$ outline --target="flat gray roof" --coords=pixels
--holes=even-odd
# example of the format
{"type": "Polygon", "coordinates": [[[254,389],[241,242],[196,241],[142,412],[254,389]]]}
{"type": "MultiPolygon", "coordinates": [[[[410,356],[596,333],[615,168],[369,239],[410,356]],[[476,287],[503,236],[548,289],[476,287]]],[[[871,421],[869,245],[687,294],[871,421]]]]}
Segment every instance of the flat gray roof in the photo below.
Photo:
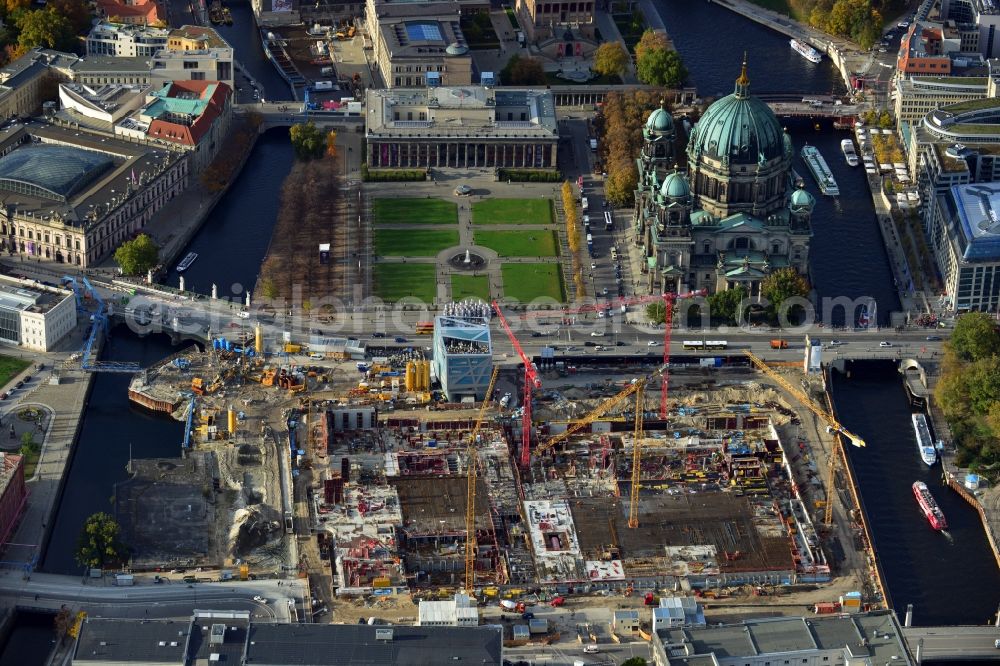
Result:
{"type": "Polygon", "coordinates": [[[750,638],[748,627],[741,625],[727,625],[720,627],[709,627],[689,630],[690,641],[696,654],[714,653],[719,657],[727,658],[745,656],[758,654],[750,638]]]}
{"type": "Polygon", "coordinates": [[[497,630],[486,627],[434,627],[347,625],[253,624],[250,630],[247,663],[262,666],[439,666],[445,663],[452,663],[501,666],[501,637],[497,630]],[[379,638],[385,635],[391,639],[379,638]]]}
{"type": "Polygon", "coordinates": [[[148,622],[125,620],[88,618],[82,625],[73,662],[78,663],[98,662],[147,663],[152,662],[183,663],[189,625],[189,621],[179,622],[161,620],[148,622]]]}
{"type": "Polygon", "coordinates": [[[747,622],[759,653],[767,653],[788,652],[815,649],[817,646],[803,618],[782,618],[782,619],[747,622]]]}

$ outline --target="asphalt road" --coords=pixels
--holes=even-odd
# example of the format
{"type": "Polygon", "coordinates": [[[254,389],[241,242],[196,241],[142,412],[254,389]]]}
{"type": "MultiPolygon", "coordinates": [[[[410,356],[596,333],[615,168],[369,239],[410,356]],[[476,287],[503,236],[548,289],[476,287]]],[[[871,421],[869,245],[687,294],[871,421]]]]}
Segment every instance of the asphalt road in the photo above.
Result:
{"type": "Polygon", "coordinates": [[[64,604],[95,616],[145,618],[189,618],[194,609],[226,609],[249,610],[257,620],[285,622],[293,621],[301,612],[304,588],[297,580],[279,581],[266,580],[187,584],[178,580],[162,584],[152,584],[152,575],[136,574],[136,586],[118,587],[102,580],[82,582],[78,577],[33,573],[28,581],[17,571],[6,570],[0,576],[0,604],[11,606],[58,609],[64,604]],[[259,595],[265,602],[254,600],[259,595]]]}

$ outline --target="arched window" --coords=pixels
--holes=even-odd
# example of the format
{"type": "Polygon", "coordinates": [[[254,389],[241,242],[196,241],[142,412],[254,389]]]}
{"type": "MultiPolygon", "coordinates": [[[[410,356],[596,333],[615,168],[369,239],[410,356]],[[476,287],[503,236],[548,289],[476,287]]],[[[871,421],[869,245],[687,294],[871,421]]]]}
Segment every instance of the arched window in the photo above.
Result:
{"type": "Polygon", "coordinates": [[[750,241],[749,237],[742,236],[734,239],[732,242],[730,248],[740,250],[752,249],[752,245],[750,241]]]}
{"type": "Polygon", "coordinates": [[[773,254],[780,254],[782,251],[782,244],[778,241],[773,242],[771,250],[773,254]]]}

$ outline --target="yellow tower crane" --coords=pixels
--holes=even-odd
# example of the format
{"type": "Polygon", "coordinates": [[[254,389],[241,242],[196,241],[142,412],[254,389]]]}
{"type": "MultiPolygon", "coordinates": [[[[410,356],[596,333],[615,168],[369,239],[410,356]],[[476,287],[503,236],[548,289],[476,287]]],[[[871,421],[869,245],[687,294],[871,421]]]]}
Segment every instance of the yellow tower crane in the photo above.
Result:
{"type": "Polygon", "coordinates": [[[634,380],[620,392],[604,401],[579,419],[571,423],[566,430],[550,438],[536,448],[534,453],[539,454],[551,448],[600,418],[606,413],[625,402],[630,396],[642,389],[647,381],[657,376],[665,370],[665,365],[646,378],[634,380]]]}
{"type": "MultiPolygon", "coordinates": [[[[756,367],[785,390],[825,423],[831,431],[847,438],[855,447],[865,447],[866,443],[861,437],[850,432],[822,407],[818,405],[803,392],[791,384],[767,365],[764,361],[747,349],[744,353],[756,367]]],[[[838,459],[843,455],[840,437],[834,437],[834,448],[830,453],[828,468],[827,497],[825,507],[824,523],[829,526],[832,522],[834,483],[834,477],[838,459]]]]}
{"type": "Polygon", "coordinates": [[[467,477],[466,539],[465,548],[465,588],[467,592],[472,592],[475,585],[475,565],[476,543],[475,520],[475,502],[478,465],[478,458],[475,446],[477,437],[485,417],[495,385],[499,370],[499,366],[494,366],[488,387],[470,437],[467,455],[468,472],[467,477]]]}
{"type": "Polygon", "coordinates": [[[628,526],[633,529],[638,527],[638,505],[640,482],[641,450],[641,442],[643,435],[644,401],[644,388],[645,380],[640,380],[637,384],[635,410],[632,470],[632,476],[630,494],[630,505],[628,526]]]}

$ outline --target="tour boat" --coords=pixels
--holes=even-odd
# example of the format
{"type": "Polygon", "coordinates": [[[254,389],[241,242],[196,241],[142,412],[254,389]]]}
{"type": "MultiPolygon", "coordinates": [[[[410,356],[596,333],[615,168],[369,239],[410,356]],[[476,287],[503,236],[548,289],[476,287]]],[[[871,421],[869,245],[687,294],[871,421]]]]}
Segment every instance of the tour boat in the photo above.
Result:
{"type": "Polygon", "coordinates": [[[937,460],[937,451],[932,441],[928,425],[924,414],[915,413],[911,415],[911,419],[915,435],[917,440],[918,450],[924,463],[930,466],[934,465],[937,460]]]}
{"type": "Polygon", "coordinates": [[[790,41],[791,48],[808,60],[814,63],[820,63],[822,56],[819,51],[802,41],[793,38],[790,41]]]}
{"type": "Polygon", "coordinates": [[[848,165],[852,167],[858,166],[859,162],[859,159],[852,140],[850,139],[843,139],[841,142],[841,148],[848,165]]]}
{"type": "Polygon", "coordinates": [[[806,145],[802,148],[801,155],[803,160],[816,181],[823,195],[836,196],[840,194],[839,188],[826,161],[815,146],[806,145]]]}
{"type": "Polygon", "coordinates": [[[183,272],[189,268],[195,261],[198,257],[198,254],[194,252],[190,252],[183,258],[181,262],[177,265],[176,270],[178,272],[183,272]]]}
{"type": "Polygon", "coordinates": [[[942,530],[947,529],[947,522],[941,510],[924,482],[918,481],[913,484],[912,488],[916,499],[921,510],[933,529],[938,530],[942,530]]]}

